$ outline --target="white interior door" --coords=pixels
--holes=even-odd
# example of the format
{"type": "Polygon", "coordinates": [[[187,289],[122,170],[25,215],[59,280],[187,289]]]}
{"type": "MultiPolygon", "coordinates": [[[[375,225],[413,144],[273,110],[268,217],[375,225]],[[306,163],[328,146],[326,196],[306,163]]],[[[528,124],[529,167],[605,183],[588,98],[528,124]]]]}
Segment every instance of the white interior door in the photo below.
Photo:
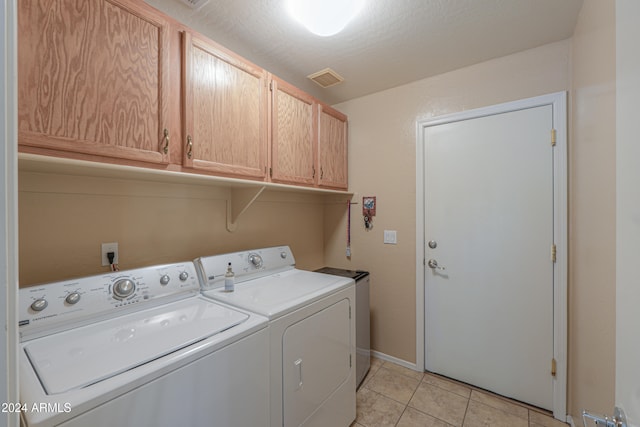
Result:
{"type": "Polygon", "coordinates": [[[553,378],[551,374],[554,337],[554,265],[550,255],[554,239],[553,149],[550,135],[553,128],[553,112],[551,104],[436,125],[425,128],[424,147],[425,259],[437,262],[438,267],[425,266],[425,369],[543,408],[553,409],[553,378]]]}

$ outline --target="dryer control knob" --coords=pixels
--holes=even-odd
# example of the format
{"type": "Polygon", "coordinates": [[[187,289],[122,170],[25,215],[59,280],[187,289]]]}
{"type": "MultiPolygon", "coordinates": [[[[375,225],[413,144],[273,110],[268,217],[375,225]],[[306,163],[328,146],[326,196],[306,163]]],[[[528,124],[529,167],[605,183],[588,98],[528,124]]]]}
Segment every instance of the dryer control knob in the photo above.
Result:
{"type": "Polygon", "coordinates": [[[38,312],[43,310],[48,306],[48,302],[43,298],[41,298],[36,300],[30,305],[31,309],[38,312]]]}
{"type": "Polygon", "coordinates": [[[123,299],[133,294],[135,290],[135,284],[132,280],[128,279],[121,279],[116,282],[113,286],[113,293],[115,297],[119,299],[123,299]]]}
{"type": "Polygon", "coordinates": [[[184,271],[179,274],[179,279],[184,282],[185,281],[187,280],[189,276],[188,272],[184,271]]]}
{"type": "Polygon", "coordinates": [[[287,257],[287,253],[284,251],[283,250],[280,254],[280,255],[282,259],[286,259],[287,257]]]}
{"type": "Polygon", "coordinates": [[[249,255],[249,260],[254,267],[257,268],[261,268],[263,265],[263,261],[262,257],[259,254],[253,253],[249,255]]]}
{"type": "Polygon", "coordinates": [[[160,279],[160,284],[164,286],[168,284],[170,282],[170,278],[169,275],[164,274],[160,279]]]}
{"type": "Polygon", "coordinates": [[[72,292],[66,296],[65,301],[68,304],[73,305],[80,301],[80,294],[77,292],[72,292]]]}

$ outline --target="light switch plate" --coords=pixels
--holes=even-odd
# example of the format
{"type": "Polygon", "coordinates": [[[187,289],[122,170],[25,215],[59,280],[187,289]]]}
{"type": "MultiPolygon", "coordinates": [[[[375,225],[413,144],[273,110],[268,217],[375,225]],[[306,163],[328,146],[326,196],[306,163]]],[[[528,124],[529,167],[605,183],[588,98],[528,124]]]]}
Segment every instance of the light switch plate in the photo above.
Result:
{"type": "Polygon", "coordinates": [[[387,244],[397,244],[397,234],[396,230],[384,230],[384,243],[387,244]]]}

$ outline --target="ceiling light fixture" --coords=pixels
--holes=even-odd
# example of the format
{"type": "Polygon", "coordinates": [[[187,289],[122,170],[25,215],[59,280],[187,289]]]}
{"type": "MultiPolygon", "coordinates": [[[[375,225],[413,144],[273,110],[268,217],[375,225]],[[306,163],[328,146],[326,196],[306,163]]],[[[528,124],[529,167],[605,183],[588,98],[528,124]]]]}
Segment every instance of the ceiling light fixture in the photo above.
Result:
{"type": "Polygon", "coordinates": [[[287,0],[287,7],[289,12],[292,17],[301,23],[311,32],[317,35],[325,37],[334,35],[343,30],[346,26],[359,12],[364,4],[364,0],[287,0]]]}

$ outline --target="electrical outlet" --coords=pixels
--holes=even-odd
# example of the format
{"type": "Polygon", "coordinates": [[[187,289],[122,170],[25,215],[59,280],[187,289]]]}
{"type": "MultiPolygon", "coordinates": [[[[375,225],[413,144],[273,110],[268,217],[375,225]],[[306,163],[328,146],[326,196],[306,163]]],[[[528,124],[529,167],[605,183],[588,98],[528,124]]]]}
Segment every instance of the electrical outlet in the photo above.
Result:
{"type": "Polygon", "coordinates": [[[117,241],[112,243],[102,243],[101,247],[102,261],[102,266],[109,266],[110,264],[109,260],[106,253],[114,252],[114,257],[113,264],[119,264],[118,257],[118,245],[117,241]]]}

